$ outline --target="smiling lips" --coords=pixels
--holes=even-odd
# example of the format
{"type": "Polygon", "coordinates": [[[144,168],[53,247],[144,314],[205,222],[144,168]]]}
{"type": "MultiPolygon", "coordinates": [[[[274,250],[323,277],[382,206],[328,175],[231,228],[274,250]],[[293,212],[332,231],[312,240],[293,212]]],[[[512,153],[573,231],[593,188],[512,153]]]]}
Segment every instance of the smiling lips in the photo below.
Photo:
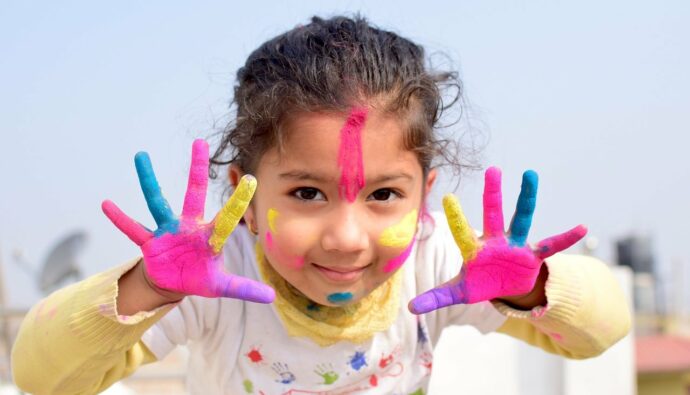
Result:
{"type": "Polygon", "coordinates": [[[312,265],[325,277],[329,280],[335,282],[351,282],[357,280],[361,277],[363,273],[370,265],[358,268],[329,268],[313,263],[312,265]]]}

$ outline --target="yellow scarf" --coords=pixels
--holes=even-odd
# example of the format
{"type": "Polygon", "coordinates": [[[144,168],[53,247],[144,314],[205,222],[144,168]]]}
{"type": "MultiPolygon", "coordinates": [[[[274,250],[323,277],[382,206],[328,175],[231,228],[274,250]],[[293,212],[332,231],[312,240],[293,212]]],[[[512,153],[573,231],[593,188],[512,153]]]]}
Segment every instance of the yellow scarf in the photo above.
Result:
{"type": "Polygon", "coordinates": [[[265,259],[263,251],[257,242],[256,247],[256,253],[259,270],[263,281],[274,288],[276,292],[275,307],[289,335],[297,337],[308,337],[321,346],[325,347],[344,340],[356,343],[363,343],[372,337],[375,333],[388,329],[397,317],[400,307],[400,291],[402,279],[402,270],[399,270],[384,283],[358,302],[340,307],[332,307],[320,305],[313,302],[284,280],[265,259]]]}

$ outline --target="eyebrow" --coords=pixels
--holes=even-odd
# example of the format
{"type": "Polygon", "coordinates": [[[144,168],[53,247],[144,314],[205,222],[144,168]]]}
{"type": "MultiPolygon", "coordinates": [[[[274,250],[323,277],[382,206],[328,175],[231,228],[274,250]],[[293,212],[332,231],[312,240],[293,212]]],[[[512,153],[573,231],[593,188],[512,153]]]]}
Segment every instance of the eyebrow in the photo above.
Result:
{"type": "MultiPolygon", "coordinates": [[[[280,178],[297,181],[311,181],[324,183],[335,180],[334,178],[322,174],[299,170],[294,170],[278,174],[280,178]]],[[[393,181],[400,179],[404,179],[408,181],[413,181],[413,176],[405,172],[396,172],[398,173],[383,174],[371,179],[366,179],[366,184],[375,184],[393,181]]]]}

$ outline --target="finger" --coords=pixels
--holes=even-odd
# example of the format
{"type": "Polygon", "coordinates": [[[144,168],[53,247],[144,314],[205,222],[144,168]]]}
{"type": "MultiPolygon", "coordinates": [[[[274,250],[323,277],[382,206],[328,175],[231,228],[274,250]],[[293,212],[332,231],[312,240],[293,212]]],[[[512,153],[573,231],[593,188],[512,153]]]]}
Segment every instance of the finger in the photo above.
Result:
{"type": "Polygon", "coordinates": [[[521,191],[517,203],[515,214],[510,227],[510,234],[509,238],[512,245],[520,246],[524,246],[531,226],[532,220],[536,205],[536,200],[538,185],[538,176],[536,172],[529,170],[524,172],[522,180],[521,191]]]}
{"type": "Polygon", "coordinates": [[[500,169],[496,167],[490,167],[485,173],[485,184],[483,197],[484,215],[484,234],[489,237],[495,237],[503,234],[504,230],[504,222],[502,208],[501,175],[500,169]]]}
{"type": "Polygon", "coordinates": [[[241,179],[237,188],[225,205],[217,215],[214,221],[214,228],[209,243],[216,254],[220,252],[225,242],[243,215],[251,200],[257,185],[256,179],[250,175],[244,175],[241,179]]]}
{"type": "Polygon", "coordinates": [[[250,279],[231,274],[222,273],[218,279],[217,296],[239,299],[259,303],[271,303],[275,298],[275,291],[269,286],[260,282],[250,279]]]}
{"type": "Polygon", "coordinates": [[[104,213],[116,227],[137,245],[141,246],[154,235],[142,225],[135,221],[125,214],[110,200],[104,200],[101,207],[104,213]]]}
{"type": "Polygon", "coordinates": [[[452,194],[446,194],[443,199],[443,206],[447,220],[455,241],[459,248],[462,254],[464,262],[468,262],[475,257],[478,249],[477,240],[474,231],[469,224],[456,197],[452,194]]]}
{"type": "Polygon", "coordinates": [[[184,217],[203,219],[208,180],[209,148],[207,142],[201,138],[194,141],[192,149],[192,158],[191,162],[187,189],[184,200],[182,215],[184,217]]]}
{"type": "Polygon", "coordinates": [[[135,155],[135,164],[141,187],[149,209],[155,221],[159,228],[168,227],[172,224],[176,223],[177,221],[168,203],[163,197],[150,161],[149,155],[145,152],[140,152],[135,155]]]}
{"type": "Polygon", "coordinates": [[[410,301],[407,308],[414,314],[424,314],[451,305],[463,303],[467,303],[468,299],[462,282],[458,283],[454,283],[449,282],[421,294],[410,301]]]}
{"type": "Polygon", "coordinates": [[[561,234],[550,237],[541,241],[537,244],[535,254],[542,260],[551,256],[572,246],[584,237],[587,233],[587,228],[583,225],[579,225],[574,228],[561,234]]]}

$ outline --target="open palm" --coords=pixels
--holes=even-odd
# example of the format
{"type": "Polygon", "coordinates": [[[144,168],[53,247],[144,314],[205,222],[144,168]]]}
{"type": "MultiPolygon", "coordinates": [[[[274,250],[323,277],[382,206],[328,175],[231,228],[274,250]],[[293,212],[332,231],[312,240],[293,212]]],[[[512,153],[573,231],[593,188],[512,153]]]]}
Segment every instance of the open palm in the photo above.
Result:
{"type": "Polygon", "coordinates": [[[262,283],[225,272],[223,262],[222,247],[244,213],[256,188],[256,180],[251,175],[244,176],[230,199],[210,223],[203,222],[204,209],[208,180],[208,144],[203,140],[196,140],[193,145],[190,174],[181,217],[176,218],[162,194],[147,153],[141,152],[135,156],[135,163],[141,187],[150,211],[159,229],[152,232],[123,213],[113,202],[107,200],[102,203],[103,211],[113,224],[141,248],[144,258],[145,274],[154,286],[182,295],[196,295],[208,297],[228,297],[264,303],[270,303],[275,297],[273,289],[262,283]]]}
{"type": "Polygon", "coordinates": [[[497,298],[527,294],[533,289],[544,259],[558,252],[566,249],[581,239],[587,232],[586,228],[580,225],[564,233],[542,240],[533,248],[526,243],[535,207],[538,182],[537,174],[532,171],[525,171],[515,214],[508,233],[505,233],[502,207],[501,174],[499,168],[491,167],[485,172],[485,186],[483,198],[484,214],[484,232],[481,238],[477,238],[474,231],[469,225],[456,198],[451,194],[445,196],[443,202],[445,213],[454,238],[463,255],[463,264],[459,275],[449,281],[414,298],[409,305],[410,310],[417,315],[455,304],[469,304],[497,298]]]}

